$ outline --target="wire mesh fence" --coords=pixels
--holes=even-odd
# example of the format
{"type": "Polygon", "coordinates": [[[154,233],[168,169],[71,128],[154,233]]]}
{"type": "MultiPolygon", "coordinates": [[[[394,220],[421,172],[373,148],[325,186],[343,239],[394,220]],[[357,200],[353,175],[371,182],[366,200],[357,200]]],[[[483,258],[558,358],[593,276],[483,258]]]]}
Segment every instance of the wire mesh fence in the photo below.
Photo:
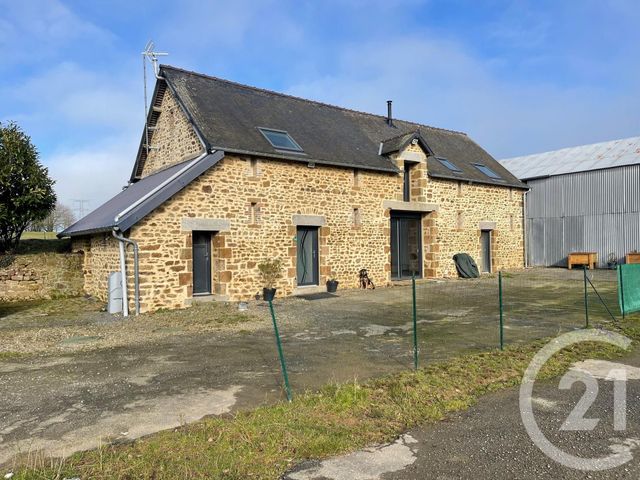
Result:
{"type": "Polygon", "coordinates": [[[605,270],[590,271],[540,268],[515,271],[505,271],[475,279],[451,279],[423,280],[402,282],[390,287],[373,290],[341,290],[337,295],[317,294],[290,301],[286,300],[275,306],[275,312],[286,318],[305,318],[303,326],[296,329],[282,328],[284,350],[289,364],[293,388],[310,388],[331,381],[347,381],[354,378],[361,379],[414,368],[414,331],[418,352],[418,365],[444,360],[465,353],[498,349],[501,343],[500,312],[503,318],[503,341],[506,346],[557,335],[570,330],[606,324],[621,319],[617,302],[617,279],[615,271],[605,270]]]}
{"type": "Polygon", "coordinates": [[[572,330],[609,322],[613,320],[607,310],[617,311],[615,271],[597,270],[533,269],[528,271],[503,272],[503,294],[505,325],[505,340],[506,344],[526,342],[534,339],[556,335],[572,330]]]}

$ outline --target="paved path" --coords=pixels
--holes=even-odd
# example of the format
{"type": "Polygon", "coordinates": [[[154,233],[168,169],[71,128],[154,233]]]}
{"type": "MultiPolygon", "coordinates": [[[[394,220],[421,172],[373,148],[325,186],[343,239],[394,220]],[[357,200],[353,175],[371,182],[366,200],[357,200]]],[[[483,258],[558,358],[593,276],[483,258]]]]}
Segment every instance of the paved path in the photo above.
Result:
{"type": "Polygon", "coordinates": [[[613,426],[613,381],[605,378],[612,365],[605,362],[591,362],[581,366],[599,376],[598,396],[586,413],[584,418],[601,418],[595,430],[578,432],[560,431],[560,426],[583,395],[584,384],[576,382],[571,390],[558,390],[558,380],[537,385],[534,391],[534,414],[541,429],[554,445],[579,457],[603,457],[615,452],[631,452],[633,460],[617,468],[600,472],[586,472],[565,467],[547,457],[533,444],[522,424],[519,407],[519,389],[511,389],[483,397],[476,406],[441,422],[414,429],[394,444],[368,450],[322,462],[313,462],[299,466],[287,476],[287,480],[365,480],[482,479],[486,478],[509,479],[619,479],[640,477],[640,352],[635,352],[620,362],[627,366],[627,423],[625,431],[614,431],[613,426]]]}

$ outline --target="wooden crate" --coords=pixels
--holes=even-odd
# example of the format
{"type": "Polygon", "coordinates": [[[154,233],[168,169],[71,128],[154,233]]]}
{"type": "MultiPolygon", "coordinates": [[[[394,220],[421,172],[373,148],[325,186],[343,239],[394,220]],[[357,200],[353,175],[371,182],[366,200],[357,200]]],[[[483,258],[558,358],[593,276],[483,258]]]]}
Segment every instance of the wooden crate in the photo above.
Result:
{"type": "Polygon", "coordinates": [[[568,255],[568,269],[572,269],[574,265],[586,265],[590,269],[595,269],[597,261],[597,252],[573,252],[568,255]]]}
{"type": "Polygon", "coordinates": [[[628,264],[636,264],[640,263],[640,253],[637,253],[633,252],[635,253],[630,253],[626,254],[625,259],[625,263],[628,264]]]}

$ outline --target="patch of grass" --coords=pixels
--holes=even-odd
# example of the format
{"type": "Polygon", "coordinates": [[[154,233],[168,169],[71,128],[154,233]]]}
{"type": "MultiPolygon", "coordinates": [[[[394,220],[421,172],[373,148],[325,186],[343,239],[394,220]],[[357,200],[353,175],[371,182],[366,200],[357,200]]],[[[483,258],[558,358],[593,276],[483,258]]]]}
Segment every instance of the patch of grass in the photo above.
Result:
{"type": "Polygon", "coordinates": [[[23,357],[27,354],[25,354],[20,352],[6,351],[4,352],[0,352],[0,362],[2,361],[11,360],[23,357]]]}
{"type": "Polygon", "coordinates": [[[237,306],[231,303],[227,304],[218,302],[211,302],[209,303],[197,303],[189,308],[174,310],[161,309],[149,314],[143,314],[144,317],[148,317],[155,322],[160,322],[165,325],[182,327],[192,325],[211,325],[215,326],[236,325],[257,319],[248,312],[239,312],[237,306]]]}
{"type": "MultiPolygon", "coordinates": [[[[32,466],[16,472],[15,480],[74,477],[97,479],[164,479],[187,478],[236,479],[278,479],[290,466],[304,459],[332,456],[373,444],[388,441],[412,426],[441,419],[449,413],[468,408],[484,393],[517,385],[530,360],[546,341],[538,341],[531,344],[511,347],[505,350],[467,355],[413,372],[395,374],[360,385],[356,383],[328,386],[318,392],[297,395],[292,402],[262,407],[226,418],[210,418],[175,430],[158,433],[127,445],[109,446],[75,455],[60,463],[56,468],[32,466]]],[[[623,352],[603,343],[582,343],[558,352],[547,364],[539,378],[549,378],[560,374],[576,361],[587,358],[614,358],[623,352]]]]}
{"type": "Polygon", "coordinates": [[[102,304],[92,299],[81,296],[74,296],[58,295],[54,298],[9,302],[0,302],[0,322],[3,317],[11,315],[20,314],[31,319],[39,319],[44,322],[48,321],[51,316],[60,316],[69,317],[88,312],[95,312],[100,310],[102,304]]]}
{"type": "MultiPolygon", "coordinates": [[[[67,253],[71,251],[71,242],[69,238],[60,239],[54,238],[49,239],[35,238],[29,238],[25,239],[24,234],[17,248],[16,253],[21,254],[53,253],[67,253]]],[[[42,236],[42,232],[27,232],[30,233],[36,233],[42,236]]]]}
{"type": "Polygon", "coordinates": [[[27,231],[22,233],[21,240],[29,240],[33,239],[44,240],[57,240],[56,232],[31,232],[27,231]]]}

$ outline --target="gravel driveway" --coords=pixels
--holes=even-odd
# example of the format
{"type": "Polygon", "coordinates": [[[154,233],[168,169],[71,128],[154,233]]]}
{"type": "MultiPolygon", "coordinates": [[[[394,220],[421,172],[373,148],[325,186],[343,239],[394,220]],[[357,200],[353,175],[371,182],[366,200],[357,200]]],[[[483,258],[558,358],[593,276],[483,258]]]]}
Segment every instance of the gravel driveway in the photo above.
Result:
{"type": "MultiPolygon", "coordinates": [[[[211,415],[224,414],[283,398],[279,365],[268,308],[263,302],[250,302],[247,312],[239,313],[236,305],[208,304],[181,311],[118,319],[99,311],[99,304],[80,298],[31,304],[0,306],[0,424],[0,465],[10,462],[15,455],[42,451],[48,455],[65,455],[78,450],[92,448],[106,441],[125,441],[211,415]]],[[[275,305],[294,394],[332,382],[360,380],[412,368],[411,289],[407,285],[366,291],[344,290],[335,295],[321,295],[275,301],[275,305]]],[[[421,362],[440,360],[471,350],[497,347],[497,310],[492,298],[497,279],[488,278],[475,281],[421,282],[418,287],[418,324],[421,362]]],[[[526,321],[521,317],[506,330],[509,342],[525,341],[566,328],[574,328],[576,318],[526,321]]]]}

